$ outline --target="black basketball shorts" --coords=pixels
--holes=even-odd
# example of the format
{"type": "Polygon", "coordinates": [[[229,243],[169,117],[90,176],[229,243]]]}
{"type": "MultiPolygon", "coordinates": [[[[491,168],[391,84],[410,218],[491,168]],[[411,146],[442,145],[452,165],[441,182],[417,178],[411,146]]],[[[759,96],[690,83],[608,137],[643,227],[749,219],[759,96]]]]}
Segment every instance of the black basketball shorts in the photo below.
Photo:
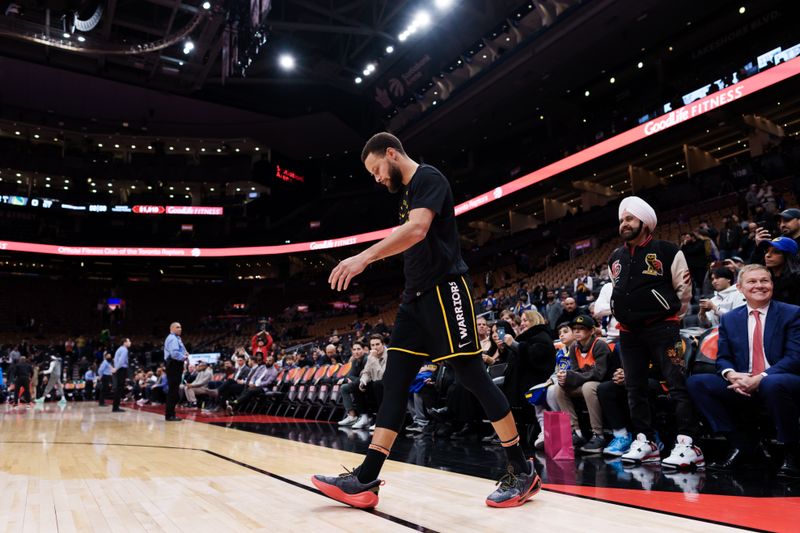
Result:
{"type": "Polygon", "coordinates": [[[411,302],[401,304],[395,320],[391,341],[388,349],[407,354],[430,358],[433,363],[454,357],[480,354],[482,350],[477,334],[476,320],[471,291],[471,280],[465,276],[456,276],[438,284],[433,288],[423,293],[411,302]]]}

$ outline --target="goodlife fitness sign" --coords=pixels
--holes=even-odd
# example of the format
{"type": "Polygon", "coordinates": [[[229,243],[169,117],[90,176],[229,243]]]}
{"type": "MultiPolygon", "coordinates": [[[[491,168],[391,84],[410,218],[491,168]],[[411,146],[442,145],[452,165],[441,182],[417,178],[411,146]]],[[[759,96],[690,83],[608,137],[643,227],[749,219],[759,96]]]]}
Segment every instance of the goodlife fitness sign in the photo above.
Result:
{"type": "Polygon", "coordinates": [[[162,214],[175,215],[215,216],[221,216],[225,213],[223,207],[189,206],[167,206],[145,205],[136,205],[132,207],[132,212],[137,214],[154,215],[162,214]]]}
{"type": "MultiPolygon", "coordinates": [[[[778,65],[725,89],[606,140],[471,199],[455,207],[455,215],[460,215],[602,156],[747,96],[763,89],[800,74],[800,56],[778,65]]],[[[128,256],[151,257],[231,257],[295,253],[349,246],[379,240],[389,235],[395,227],[367,233],[327,240],[283,245],[227,248],[110,248],[48,245],[7,241],[0,241],[0,250],[74,256],[128,256]]],[[[180,210],[171,214],[209,214],[222,215],[222,207],[166,206],[164,212],[169,213],[170,208],[180,210]],[[219,212],[192,212],[196,210],[218,210],[219,212]]],[[[146,212],[151,208],[160,206],[134,206],[134,211],[143,214],[160,214],[163,212],[146,212]],[[136,211],[137,207],[146,208],[144,212],[136,211]]]]}

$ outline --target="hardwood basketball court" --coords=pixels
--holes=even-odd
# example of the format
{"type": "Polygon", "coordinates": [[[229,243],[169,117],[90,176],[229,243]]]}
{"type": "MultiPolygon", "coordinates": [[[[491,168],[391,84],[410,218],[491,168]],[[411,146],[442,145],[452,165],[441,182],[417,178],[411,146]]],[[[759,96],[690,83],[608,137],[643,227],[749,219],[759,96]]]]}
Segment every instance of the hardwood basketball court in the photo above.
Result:
{"type": "MultiPolygon", "coordinates": [[[[584,487],[548,486],[529,503],[516,509],[490,509],[482,502],[494,485],[486,479],[388,460],[379,508],[371,512],[348,508],[319,495],[308,479],[314,473],[337,473],[360,462],[358,454],[191,420],[167,424],[159,414],[131,409],[121,414],[87,403],[70,403],[63,409],[51,403],[42,408],[5,408],[0,416],[0,491],[0,530],[5,531],[300,531],[605,531],[721,531],[730,529],[692,512],[692,505],[702,505],[701,495],[665,494],[665,501],[678,499],[659,512],[641,509],[660,497],[657,492],[636,491],[641,501],[610,493],[600,497],[584,487]],[[696,519],[675,515],[692,514],[696,519]],[[619,504],[599,500],[619,500],[619,504]]],[[[771,525],[798,523],[796,498],[761,499],[784,507],[783,519],[771,525]]],[[[730,513],[759,513],[750,498],[743,498],[730,513]]],[[[770,527],[749,525],[747,529],[766,529],[770,527]]]]}

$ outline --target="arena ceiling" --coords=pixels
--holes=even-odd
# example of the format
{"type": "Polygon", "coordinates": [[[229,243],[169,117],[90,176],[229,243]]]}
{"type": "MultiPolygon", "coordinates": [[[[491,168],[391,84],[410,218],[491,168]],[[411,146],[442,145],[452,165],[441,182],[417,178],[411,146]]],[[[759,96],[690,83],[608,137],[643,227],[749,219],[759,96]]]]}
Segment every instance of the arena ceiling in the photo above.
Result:
{"type": "MultiPolygon", "coordinates": [[[[255,0],[249,2],[186,0],[19,0],[3,3],[5,16],[0,16],[0,55],[22,61],[35,78],[45,79],[54,75],[48,67],[84,76],[64,78],[71,86],[84,85],[91,94],[93,80],[122,83],[138,90],[124,89],[112,102],[119,108],[136,108],[137,101],[152,100],[143,89],[185,96],[199,102],[194,115],[204,115],[203,102],[212,102],[262,115],[245,122],[261,123],[266,143],[289,133],[314,140],[297,149],[283,143],[288,156],[329,152],[351,144],[352,149],[368,133],[387,126],[422,147],[445,138],[456,146],[476,128],[495,129],[534,104],[543,104],[555,90],[587,83],[618,62],[639,53],[630,44],[649,50],[684,28],[685,21],[701,18],[729,3],[718,0],[703,3],[605,0],[451,0],[355,0],[344,2],[313,0],[255,0]],[[401,41],[401,34],[412,26],[422,9],[428,14],[427,26],[401,41]],[[280,67],[281,55],[292,54],[296,67],[289,72],[280,67]],[[449,99],[438,98],[439,108],[433,109],[438,80],[449,99]],[[327,135],[311,134],[324,125],[327,135]],[[371,63],[377,70],[364,74],[371,63]]],[[[42,91],[41,98],[57,116],[59,100],[42,91]]],[[[157,128],[159,109],[151,109],[150,132],[157,128]]],[[[5,97],[4,105],[14,107],[14,98],[5,97]]],[[[12,76],[20,76],[20,68],[11,68],[12,76]]],[[[171,103],[161,102],[166,112],[171,103]]]]}

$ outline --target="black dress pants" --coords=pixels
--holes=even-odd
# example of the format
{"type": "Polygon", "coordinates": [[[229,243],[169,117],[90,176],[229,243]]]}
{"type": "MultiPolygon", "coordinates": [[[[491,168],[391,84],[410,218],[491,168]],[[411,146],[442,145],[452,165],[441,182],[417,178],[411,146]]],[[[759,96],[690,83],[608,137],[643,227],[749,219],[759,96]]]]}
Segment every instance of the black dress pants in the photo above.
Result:
{"type": "Polygon", "coordinates": [[[125,390],[125,386],[127,378],[127,372],[128,370],[126,366],[125,368],[118,368],[114,375],[114,390],[113,409],[116,410],[120,408],[120,401],[123,394],[125,390]]]}
{"type": "Polygon", "coordinates": [[[101,376],[99,387],[98,402],[99,406],[105,406],[105,399],[106,395],[110,389],[112,380],[112,376],[108,375],[103,375],[105,376],[101,376]]]}
{"type": "Polygon", "coordinates": [[[170,358],[166,362],[166,367],[168,390],[166,397],[166,403],[165,418],[169,419],[175,417],[175,409],[178,402],[179,391],[183,370],[184,362],[170,358]]]}

